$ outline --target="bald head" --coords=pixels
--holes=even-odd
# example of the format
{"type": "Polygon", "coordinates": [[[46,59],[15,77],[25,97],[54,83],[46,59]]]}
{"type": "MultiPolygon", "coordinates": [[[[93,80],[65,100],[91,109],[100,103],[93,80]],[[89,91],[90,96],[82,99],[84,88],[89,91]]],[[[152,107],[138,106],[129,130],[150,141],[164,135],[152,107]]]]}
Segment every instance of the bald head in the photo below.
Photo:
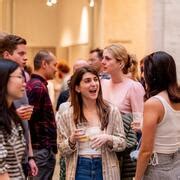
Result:
{"type": "Polygon", "coordinates": [[[82,67],[87,66],[89,65],[87,61],[82,59],[78,59],[80,60],[77,60],[73,66],[73,72],[74,72],[78,69],[82,67]]]}

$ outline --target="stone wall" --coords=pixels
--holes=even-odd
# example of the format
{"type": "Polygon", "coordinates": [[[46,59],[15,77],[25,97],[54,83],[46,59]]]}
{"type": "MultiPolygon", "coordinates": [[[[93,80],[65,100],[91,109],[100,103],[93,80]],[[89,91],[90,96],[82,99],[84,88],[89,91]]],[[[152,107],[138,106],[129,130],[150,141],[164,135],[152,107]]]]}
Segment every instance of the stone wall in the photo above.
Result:
{"type": "Polygon", "coordinates": [[[178,13],[179,15],[180,9],[180,1],[178,0],[153,0],[152,12],[148,15],[152,17],[149,19],[152,19],[151,23],[153,23],[149,27],[151,31],[152,35],[152,50],[163,50],[171,54],[174,58],[176,62],[177,67],[177,71],[179,82],[180,80],[180,19],[178,13]]]}

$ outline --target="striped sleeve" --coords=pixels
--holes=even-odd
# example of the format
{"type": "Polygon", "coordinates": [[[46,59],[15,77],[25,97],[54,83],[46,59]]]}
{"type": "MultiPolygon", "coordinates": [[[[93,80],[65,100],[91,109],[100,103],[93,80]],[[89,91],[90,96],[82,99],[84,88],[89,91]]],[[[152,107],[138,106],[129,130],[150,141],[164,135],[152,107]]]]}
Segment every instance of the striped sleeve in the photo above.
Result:
{"type": "Polygon", "coordinates": [[[8,153],[4,145],[4,138],[2,130],[0,130],[0,174],[6,173],[8,170],[8,164],[6,162],[6,158],[8,153]]]}
{"type": "Polygon", "coordinates": [[[126,136],[127,148],[132,148],[137,145],[137,137],[136,132],[131,128],[131,124],[133,117],[132,119],[132,114],[128,113],[130,114],[121,114],[122,116],[124,127],[125,134],[126,136]]]}

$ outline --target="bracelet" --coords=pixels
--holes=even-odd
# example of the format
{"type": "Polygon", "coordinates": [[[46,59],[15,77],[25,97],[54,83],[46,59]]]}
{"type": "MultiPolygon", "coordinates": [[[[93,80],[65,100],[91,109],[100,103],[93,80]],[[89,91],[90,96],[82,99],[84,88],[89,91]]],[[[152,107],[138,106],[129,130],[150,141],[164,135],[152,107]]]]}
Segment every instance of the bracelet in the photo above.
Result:
{"type": "Polygon", "coordinates": [[[28,158],[28,162],[29,161],[33,159],[35,162],[35,157],[33,156],[29,156],[28,158]]]}

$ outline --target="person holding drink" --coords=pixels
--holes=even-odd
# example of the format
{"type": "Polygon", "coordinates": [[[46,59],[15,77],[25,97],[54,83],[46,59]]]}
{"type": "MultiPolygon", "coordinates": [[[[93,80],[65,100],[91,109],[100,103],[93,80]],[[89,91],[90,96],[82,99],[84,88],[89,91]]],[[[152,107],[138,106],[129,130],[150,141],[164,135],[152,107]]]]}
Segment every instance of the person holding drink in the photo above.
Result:
{"type": "Polygon", "coordinates": [[[115,151],[122,151],[126,148],[125,136],[121,116],[117,108],[103,100],[99,77],[97,72],[90,66],[79,68],[72,76],[69,84],[70,90],[70,99],[71,105],[65,111],[57,113],[57,125],[59,138],[58,145],[60,152],[66,159],[66,180],[89,180],[93,179],[102,180],[102,179],[106,180],[111,179],[116,180],[120,180],[119,165],[115,151]]]}
{"type": "Polygon", "coordinates": [[[144,97],[143,97],[145,93],[142,85],[138,82],[131,79],[127,77],[127,74],[131,72],[131,68],[136,61],[135,57],[129,54],[125,48],[121,45],[117,45],[113,44],[106,47],[103,52],[103,58],[102,62],[104,69],[104,71],[111,75],[111,79],[109,80],[104,79],[101,81],[102,85],[103,95],[104,99],[116,105],[121,113],[124,125],[124,128],[126,136],[127,146],[124,152],[117,155],[120,161],[121,179],[126,180],[132,180],[135,175],[136,165],[136,161],[131,161],[130,154],[132,150],[136,149],[137,141],[137,136],[136,131],[140,131],[140,125],[143,119],[143,113],[144,97]]]}
{"type": "Polygon", "coordinates": [[[24,94],[25,90],[25,84],[21,69],[17,63],[10,60],[0,59],[0,75],[1,79],[0,84],[0,105],[1,103],[0,110],[0,180],[21,179],[25,179],[25,178],[21,164],[25,151],[25,145],[24,130],[21,119],[17,114],[13,101],[22,98],[24,94]]]}
{"type": "MultiPolygon", "coordinates": [[[[32,146],[31,141],[29,128],[28,121],[29,120],[31,116],[33,111],[33,107],[29,105],[27,96],[25,90],[23,97],[14,101],[13,103],[15,107],[16,111],[16,112],[21,119],[24,130],[25,137],[26,141],[26,145],[25,154],[23,158],[22,164],[24,173],[25,175],[25,179],[27,179],[28,173],[30,173],[34,176],[36,176],[38,172],[38,167],[37,169],[36,163],[33,156],[32,146]]],[[[25,39],[17,35],[11,34],[7,34],[1,39],[0,44],[0,57],[4,59],[9,59],[19,64],[20,67],[22,72],[22,77],[25,82],[27,82],[28,78],[28,76],[24,69],[26,65],[28,59],[27,58],[27,43],[25,39]]]]}

